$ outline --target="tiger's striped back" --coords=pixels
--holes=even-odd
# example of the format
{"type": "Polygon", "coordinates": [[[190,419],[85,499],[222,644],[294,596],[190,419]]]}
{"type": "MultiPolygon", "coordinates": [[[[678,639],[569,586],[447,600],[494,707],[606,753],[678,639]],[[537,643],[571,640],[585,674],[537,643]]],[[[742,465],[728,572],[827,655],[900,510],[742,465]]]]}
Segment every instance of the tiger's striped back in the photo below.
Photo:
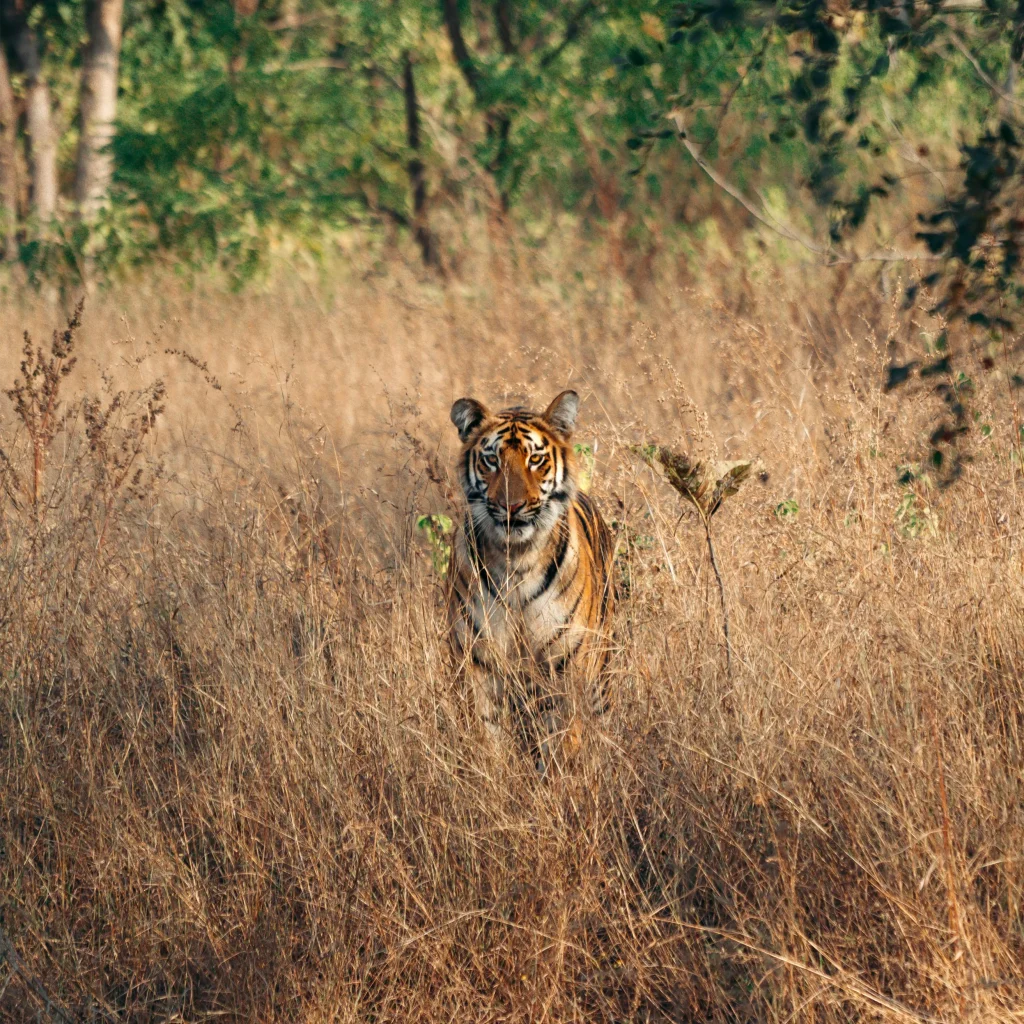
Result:
{"type": "Polygon", "coordinates": [[[474,400],[463,399],[453,405],[452,418],[464,443],[458,469],[468,508],[454,543],[448,604],[451,643],[456,657],[471,683],[477,709],[493,734],[500,731],[506,710],[525,712],[539,726],[541,758],[546,759],[550,734],[559,730],[574,699],[581,696],[592,711],[603,712],[607,703],[605,671],[611,647],[614,540],[590,497],[577,489],[575,460],[570,440],[579,400],[571,390],[558,396],[542,415],[518,408],[492,414],[474,400]]]}

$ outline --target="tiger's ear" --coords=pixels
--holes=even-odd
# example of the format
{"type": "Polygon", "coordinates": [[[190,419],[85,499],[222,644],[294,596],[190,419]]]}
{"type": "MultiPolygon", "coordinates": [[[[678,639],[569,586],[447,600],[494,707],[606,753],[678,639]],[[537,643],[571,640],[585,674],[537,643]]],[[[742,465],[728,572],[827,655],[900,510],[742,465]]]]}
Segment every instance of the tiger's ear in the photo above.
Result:
{"type": "Polygon", "coordinates": [[[468,440],[474,431],[488,414],[486,408],[476,400],[468,398],[461,398],[454,403],[451,409],[450,416],[451,420],[458,430],[460,439],[464,442],[468,440]]]}
{"type": "Polygon", "coordinates": [[[545,412],[543,417],[547,422],[562,439],[567,440],[573,432],[579,405],[579,396],[574,390],[567,390],[560,393],[551,403],[545,412]]]}

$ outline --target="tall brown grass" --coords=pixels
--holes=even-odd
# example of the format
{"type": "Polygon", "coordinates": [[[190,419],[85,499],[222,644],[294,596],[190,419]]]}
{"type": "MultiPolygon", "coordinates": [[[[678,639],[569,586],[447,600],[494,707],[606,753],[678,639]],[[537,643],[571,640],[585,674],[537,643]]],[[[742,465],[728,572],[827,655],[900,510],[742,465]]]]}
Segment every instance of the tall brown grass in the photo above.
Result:
{"type": "MultiPolygon", "coordinates": [[[[972,382],[977,418],[962,479],[945,490],[917,462],[937,407],[930,389],[882,394],[883,367],[895,351],[915,351],[933,324],[862,288],[845,306],[777,278],[730,293],[654,291],[653,298],[529,283],[510,270],[496,288],[471,291],[392,278],[231,298],[164,285],[103,296],[87,307],[33,500],[31,434],[9,405],[0,412],[0,446],[6,452],[0,546],[0,921],[20,960],[0,963],[0,1016],[34,1020],[44,992],[75,1019],[94,1021],[1007,1021],[1024,1017],[1024,663],[1019,424],[1007,364],[972,382]],[[512,749],[503,762],[490,755],[446,662],[439,615],[441,580],[417,515],[451,510],[449,402],[466,391],[490,400],[543,398],[570,382],[585,396],[579,440],[597,450],[593,490],[619,537],[615,710],[589,727],[566,768],[545,781],[512,749]],[[758,456],[765,470],[717,514],[715,539],[732,618],[733,672],[724,673],[718,603],[700,524],[628,449],[651,439],[722,457],[758,456]]],[[[38,336],[56,311],[25,303],[15,313],[38,336]]],[[[0,352],[19,351],[14,312],[7,315],[0,352]]],[[[0,360],[13,381],[18,359],[0,360]]]]}

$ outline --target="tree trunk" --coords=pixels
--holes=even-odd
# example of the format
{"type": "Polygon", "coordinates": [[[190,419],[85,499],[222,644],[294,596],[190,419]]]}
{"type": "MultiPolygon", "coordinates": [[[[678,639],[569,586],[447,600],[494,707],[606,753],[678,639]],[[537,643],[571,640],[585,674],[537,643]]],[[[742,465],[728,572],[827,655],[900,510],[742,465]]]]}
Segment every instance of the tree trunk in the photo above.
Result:
{"type": "MultiPolygon", "coordinates": [[[[501,218],[508,212],[511,189],[509,185],[507,169],[510,162],[509,136],[511,124],[510,117],[504,113],[496,113],[486,102],[482,92],[480,75],[467,46],[463,35],[458,0],[441,0],[441,12],[455,60],[472,92],[478,107],[484,114],[487,138],[495,147],[494,155],[486,166],[498,193],[501,218]]],[[[495,10],[496,22],[503,50],[507,54],[516,53],[511,34],[511,15],[507,0],[499,0],[495,10]]]]}
{"type": "Polygon", "coordinates": [[[413,65],[410,55],[406,53],[404,57],[403,79],[407,128],[407,142],[412,155],[407,164],[413,203],[413,234],[421,250],[423,261],[426,266],[438,267],[440,263],[435,239],[426,220],[426,206],[427,196],[424,166],[419,156],[420,146],[419,113],[413,65]]]}
{"type": "Polygon", "coordinates": [[[118,70],[122,29],[123,0],[87,0],[86,9],[87,40],[83,56],[80,107],[80,131],[75,188],[75,200],[82,220],[93,220],[106,201],[113,170],[113,157],[108,148],[114,137],[118,87],[118,70]]]}
{"type": "Polygon", "coordinates": [[[57,139],[54,127],[50,91],[44,76],[39,40],[27,20],[26,4],[21,0],[2,0],[1,6],[5,26],[10,34],[12,52],[18,67],[25,77],[26,101],[26,129],[31,180],[31,200],[33,211],[43,226],[53,219],[56,211],[57,195],[57,139]]]}
{"type": "Polygon", "coordinates": [[[511,6],[509,0],[496,0],[495,7],[495,18],[498,35],[502,50],[506,54],[510,56],[518,52],[513,38],[511,6]]]}
{"type": "Polygon", "coordinates": [[[15,255],[18,197],[16,142],[17,136],[17,114],[7,60],[2,45],[0,45],[0,257],[10,261],[15,255]]]}
{"type": "Polygon", "coordinates": [[[461,19],[457,0],[441,0],[442,16],[456,62],[467,82],[476,100],[480,101],[480,86],[479,75],[465,42],[462,32],[461,19]]]}

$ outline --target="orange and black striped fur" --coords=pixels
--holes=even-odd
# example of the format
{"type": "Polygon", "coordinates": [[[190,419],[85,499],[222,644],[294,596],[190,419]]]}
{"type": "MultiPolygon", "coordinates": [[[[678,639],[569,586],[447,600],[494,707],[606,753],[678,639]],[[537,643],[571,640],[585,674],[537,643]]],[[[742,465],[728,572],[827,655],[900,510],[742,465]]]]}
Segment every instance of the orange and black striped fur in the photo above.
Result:
{"type": "Polygon", "coordinates": [[[541,415],[518,407],[494,414],[473,399],[462,398],[453,405],[450,415],[463,443],[458,470],[468,510],[454,542],[448,606],[452,648],[471,683],[476,708],[492,735],[500,734],[506,712],[512,710],[533,736],[531,744],[542,765],[548,761],[550,738],[562,728],[573,700],[580,696],[595,713],[606,709],[604,672],[611,647],[614,540],[590,498],[577,488],[571,437],[579,404],[577,393],[564,390],[541,415]]]}

